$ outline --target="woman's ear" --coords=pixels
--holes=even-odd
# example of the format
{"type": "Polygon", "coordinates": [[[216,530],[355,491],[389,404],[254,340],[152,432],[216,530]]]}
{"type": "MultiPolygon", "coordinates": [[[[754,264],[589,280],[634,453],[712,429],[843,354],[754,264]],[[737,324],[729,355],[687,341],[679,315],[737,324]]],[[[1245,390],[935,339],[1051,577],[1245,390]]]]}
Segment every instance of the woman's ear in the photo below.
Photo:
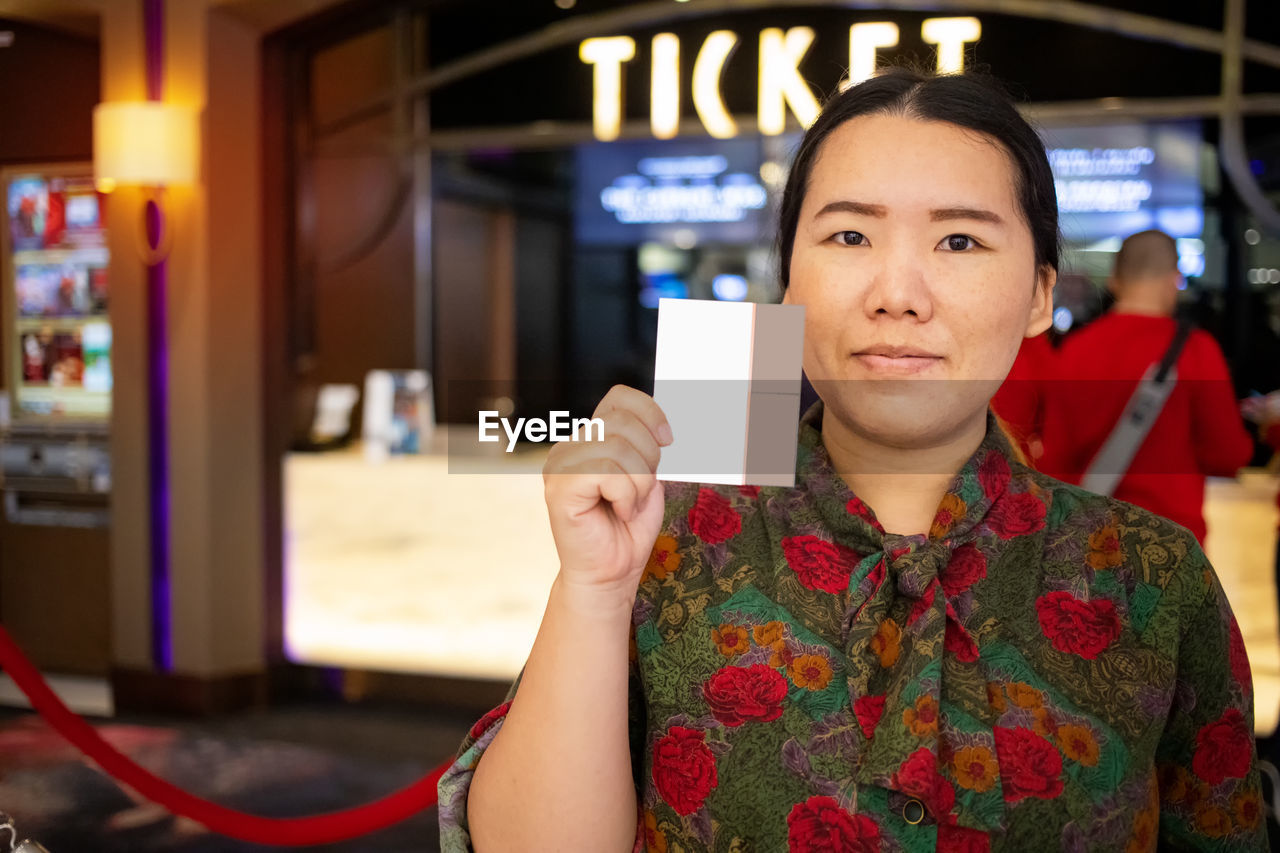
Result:
{"type": "Polygon", "coordinates": [[[1032,338],[1048,330],[1052,323],[1053,307],[1053,293],[1057,278],[1057,271],[1049,265],[1042,265],[1037,272],[1034,294],[1029,313],[1025,337],[1032,338]]]}

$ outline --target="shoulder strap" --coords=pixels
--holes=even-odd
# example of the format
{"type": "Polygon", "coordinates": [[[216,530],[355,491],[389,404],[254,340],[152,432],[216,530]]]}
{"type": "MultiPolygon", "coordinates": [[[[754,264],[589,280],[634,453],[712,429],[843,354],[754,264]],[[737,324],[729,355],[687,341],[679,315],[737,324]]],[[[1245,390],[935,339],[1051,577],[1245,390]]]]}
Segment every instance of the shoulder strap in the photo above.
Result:
{"type": "Polygon", "coordinates": [[[1184,317],[1180,319],[1173,339],[1160,361],[1151,365],[1136,387],[1118,421],[1092,461],[1081,482],[1083,489],[1110,496],[1125,475],[1132,461],[1172,392],[1177,380],[1175,365],[1192,330],[1192,323],[1184,317]]]}
{"type": "Polygon", "coordinates": [[[1193,324],[1188,317],[1184,316],[1179,319],[1174,337],[1159,364],[1154,379],[1158,383],[1163,383],[1167,375],[1177,361],[1193,328],[1193,324]]]}

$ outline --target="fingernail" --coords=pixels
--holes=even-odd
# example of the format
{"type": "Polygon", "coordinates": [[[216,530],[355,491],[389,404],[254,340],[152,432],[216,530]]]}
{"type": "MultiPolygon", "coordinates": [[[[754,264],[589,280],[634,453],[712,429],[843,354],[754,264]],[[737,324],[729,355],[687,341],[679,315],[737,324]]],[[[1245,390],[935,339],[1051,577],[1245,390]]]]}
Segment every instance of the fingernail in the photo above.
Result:
{"type": "Polygon", "coordinates": [[[673,435],[669,424],[663,422],[658,429],[658,435],[660,444],[665,445],[670,444],[673,440],[673,435]]]}

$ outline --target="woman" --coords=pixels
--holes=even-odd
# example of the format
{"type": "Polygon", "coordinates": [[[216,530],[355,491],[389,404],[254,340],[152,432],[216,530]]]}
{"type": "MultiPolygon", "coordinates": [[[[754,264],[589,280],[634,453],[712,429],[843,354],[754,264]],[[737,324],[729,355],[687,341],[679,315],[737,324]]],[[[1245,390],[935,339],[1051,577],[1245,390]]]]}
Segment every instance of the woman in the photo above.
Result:
{"type": "Polygon", "coordinates": [[[837,95],[804,137],[783,195],[779,243],[784,300],[806,306],[805,370],[822,400],[802,419],[795,489],[657,484],[653,471],[671,431],[651,397],[615,387],[600,404],[607,442],[554,447],[545,468],[546,502],[562,566],[514,701],[478,723],[440,789],[444,849],[677,850],[1147,850],[1162,841],[1186,848],[1264,850],[1251,724],[1250,676],[1236,624],[1210,567],[1189,533],[1145,511],[1059,483],[1020,465],[988,414],[988,404],[1024,340],[1049,326],[1058,240],[1055,195],[1043,145],[1001,93],[977,78],[892,71],[837,95]]]}

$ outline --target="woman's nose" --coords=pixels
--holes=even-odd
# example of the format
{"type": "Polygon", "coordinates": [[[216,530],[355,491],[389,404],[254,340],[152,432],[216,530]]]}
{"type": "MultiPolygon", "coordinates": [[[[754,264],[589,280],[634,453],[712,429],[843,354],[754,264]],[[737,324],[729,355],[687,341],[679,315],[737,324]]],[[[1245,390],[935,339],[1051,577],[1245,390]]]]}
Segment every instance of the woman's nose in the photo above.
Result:
{"type": "Polygon", "coordinates": [[[921,322],[927,321],[932,315],[932,299],[922,265],[919,260],[901,252],[886,252],[882,263],[874,273],[866,296],[865,311],[870,318],[884,315],[897,319],[912,317],[921,322]]]}

